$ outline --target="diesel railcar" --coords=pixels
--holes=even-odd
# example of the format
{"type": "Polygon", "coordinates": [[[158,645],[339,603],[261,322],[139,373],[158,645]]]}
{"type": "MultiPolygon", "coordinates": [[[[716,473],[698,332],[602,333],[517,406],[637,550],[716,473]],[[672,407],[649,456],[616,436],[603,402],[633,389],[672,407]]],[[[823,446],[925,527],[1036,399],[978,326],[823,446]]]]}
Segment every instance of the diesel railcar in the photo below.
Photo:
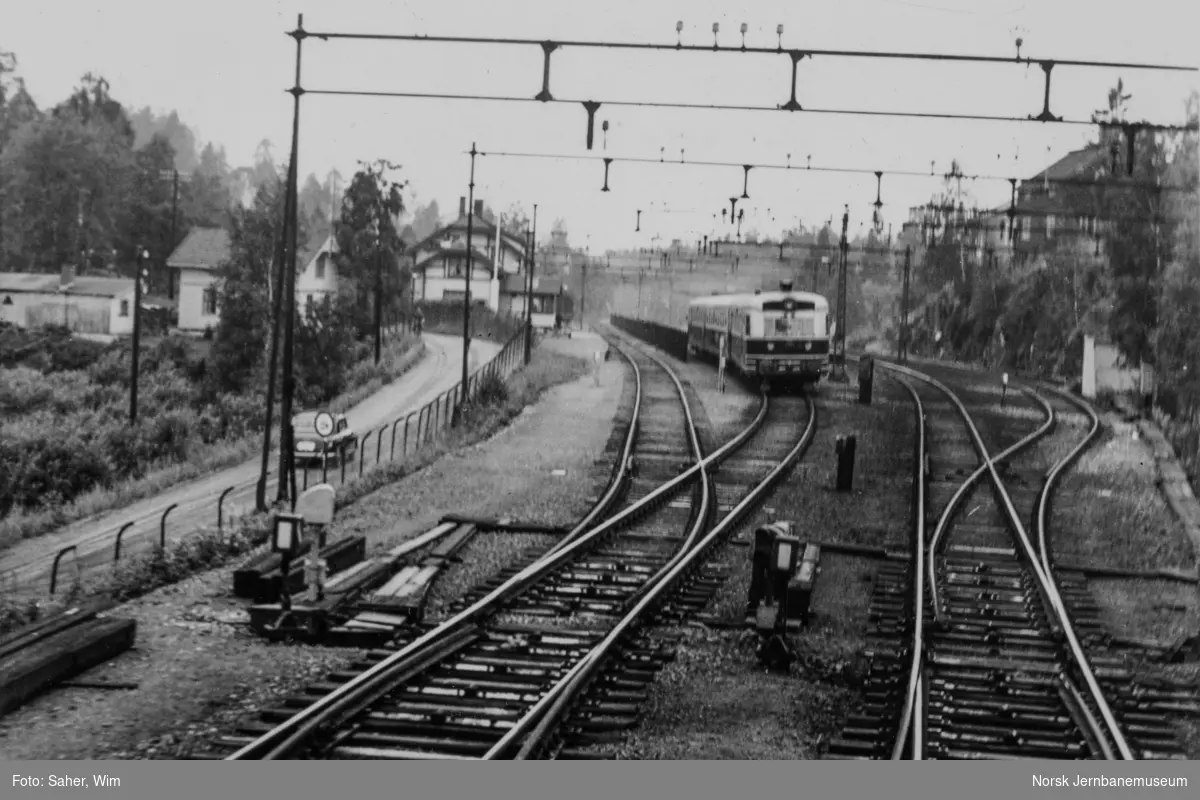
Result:
{"type": "Polygon", "coordinates": [[[821,295],[793,290],[791,281],[782,281],[779,291],[718,295],[696,298],[688,306],[688,352],[714,359],[718,357],[722,335],[726,344],[727,368],[749,378],[756,378],[768,388],[781,385],[801,385],[817,382],[828,371],[831,336],[828,301],[821,295]]]}

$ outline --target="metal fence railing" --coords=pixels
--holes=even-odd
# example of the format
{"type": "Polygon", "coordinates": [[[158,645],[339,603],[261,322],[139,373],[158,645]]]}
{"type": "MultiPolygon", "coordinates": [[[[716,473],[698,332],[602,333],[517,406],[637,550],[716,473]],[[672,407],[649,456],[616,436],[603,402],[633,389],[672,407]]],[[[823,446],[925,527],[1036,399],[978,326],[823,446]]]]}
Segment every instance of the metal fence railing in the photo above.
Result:
{"type": "MultiPolygon", "coordinates": [[[[254,514],[257,478],[220,488],[201,497],[159,508],[136,519],[111,524],[111,536],[100,535],[108,543],[97,547],[95,538],[66,547],[38,561],[0,574],[0,587],[6,596],[34,599],[61,591],[66,582],[59,571],[73,567],[70,583],[81,582],[87,577],[119,564],[122,560],[155,550],[166,550],[169,520],[175,529],[186,529],[182,535],[171,537],[176,543],[215,530],[222,535],[233,527],[233,520],[254,514]]],[[[462,380],[422,407],[381,426],[360,432],[357,447],[353,455],[314,467],[310,465],[294,469],[295,488],[300,492],[317,483],[328,483],[339,489],[350,487],[372,469],[384,463],[405,459],[444,436],[451,426],[455,408],[464,400],[462,380]]],[[[468,376],[465,398],[467,402],[476,397],[486,380],[505,380],[523,364],[524,327],[512,334],[496,355],[468,376]]],[[[267,478],[267,496],[278,488],[278,470],[267,478]]],[[[401,322],[393,330],[407,329],[411,326],[401,322]]]]}

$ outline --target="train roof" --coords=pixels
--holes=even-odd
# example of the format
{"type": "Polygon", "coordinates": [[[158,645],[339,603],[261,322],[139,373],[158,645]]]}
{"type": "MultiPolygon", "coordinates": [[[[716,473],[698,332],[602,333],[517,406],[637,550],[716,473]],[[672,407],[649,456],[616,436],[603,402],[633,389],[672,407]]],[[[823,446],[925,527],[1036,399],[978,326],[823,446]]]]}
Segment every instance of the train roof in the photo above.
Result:
{"type": "Polygon", "coordinates": [[[765,291],[758,293],[742,293],[715,295],[693,298],[689,305],[693,307],[742,307],[761,308],[763,303],[770,302],[779,302],[789,298],[799,302],[811,302],[819,308],[823,306],[828,308],[828,301],[824,296],[810,292],[796,291],[785,292],[781,291],[765,291]]]}

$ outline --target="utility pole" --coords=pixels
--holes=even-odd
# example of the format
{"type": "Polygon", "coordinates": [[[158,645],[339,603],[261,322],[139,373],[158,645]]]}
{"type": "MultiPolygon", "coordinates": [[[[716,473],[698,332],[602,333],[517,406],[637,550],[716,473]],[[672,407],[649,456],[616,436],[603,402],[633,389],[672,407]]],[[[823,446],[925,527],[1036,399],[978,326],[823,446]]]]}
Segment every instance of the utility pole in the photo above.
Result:
{"type": "Polygon", "coordinates": [[[264,435],[260,475],[256,489],[256,509],[261,512],[267,511],[266,498],[266,485],[268,476],[271,447],[271,434],[276,393],[276,385],[280,340],[280,329],[283,307],[282,301],[286,284],[285,276],[288,235],[291,222],[291,193],[286,191],[281,229],[276,244],[274,263],[277,269],[272,299],[272,324],[270,341],[267,394],[265,414],[264,435]]]}
{"type": "MultiPolygon", "coordinates": [[[[163,266],[166,267],[166,261],[170,256],[178,244],[177,231],[177,213],[179,182],[179,173],[177,169],[173,169],[172,211],[171,238],[170,246],[163,257],[163,266]]],[[[175,298],[174,289],[174,279],[172,275],[169,271],[163,270],[167,272],[168,290],[168,298],[173,300],[175,298]]]]}
{"type": "Polygon", "coordinates": [[[377,235],[375,297],[374,307],[375,335],[375,349],[374,362],[377,366],[381,362],[382,348],[382,307],[383,291],[382,266],[383,260],[382,237],[377,235]]]}
{"type": "Polygon", "coordinates": [[[138,397],[141,313],[142,296],[143,260],[149,258],[149,253],[139,244],[137,248],[132,325],[130,403],[129,422],[132,427],[137,424],[138,397]]]}
{"type": "Polygon", "coordinates": [[[588,258],[586,255],[582,267],[582,277],[580,303],[580,329],[584,330],[586,322],[584,317],[585,309],[586,286],[588,265],[588,258]]]}
{"type": "Polygon", "coordinates": [[[907,363],[908,337],[909,295],[910,288],[911,248],[906,245],[903,275],[901,310],[901,321],[898,340],[898,361],[902,364],[907,363]]]}
{"type": "Polygon", "coordinates": [[[463,326],[463,342],[461,388],[459,394],[460,401],[458,410],[460,414],[462,405],[466,403],[469,378],[470,317],[473,233],[474,201],[473,195],[475,163],[477,152],[474,141],[470,153],[471,158],[467,218],[466,267],[464,275],[463,326]]]}
{"type": "Polygon", "coordinates": [[[533,210],[532,231],[530,241],[529,273],[527,282],[526,305],[525,365],[531,363],[532,353],[532,303],[534,275],[536,260],[536,225],[538,205],[534,203],[533,210]]]}
{"type": "Polygon", "coordinates": [[[281,410],[280,462],[277,499],[280,504],[289,503],[294,509],[295,497],[294,487],[295,475],[292,467],[294,452],[292,417],[294,390],[294,343],[296,295],[295,287],[298,240],[298,145],[301,87],[301,48],[303,39],[306,35],[302,28],[302,15],[299,15],[297,31],[293,33],[297,46],[295,85],[291,92],[294,98],[293,142],[289,161],[288,204],[289,230],[285,269],[285,296],[281,298],[286,307],[283,348],[283,364],[281,410]]]}
{"type": "Polygon", "coordinates": [[[838,298],[836,330],[834,345],[833,373],[830,377],[841,382],[846,379],[845,364],[846,325],[847,315],[846,305],[847,291],[847,269],[848,247],[847,231],[848,225],[848,204],[842,219],[842,234],[839,246],[840,251],[838,285],[838,298]]]}

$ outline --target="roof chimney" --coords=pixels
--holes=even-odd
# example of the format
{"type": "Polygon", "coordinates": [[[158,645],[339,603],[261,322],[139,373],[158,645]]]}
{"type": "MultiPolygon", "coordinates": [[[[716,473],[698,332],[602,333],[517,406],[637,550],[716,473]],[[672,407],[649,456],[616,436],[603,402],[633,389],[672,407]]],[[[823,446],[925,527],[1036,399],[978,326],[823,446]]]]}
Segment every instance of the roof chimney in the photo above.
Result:
{"type": "Polygon", "coordinates": [[[63,265],[60,276],[60,290],[67,290],[73,285],[76,273],[75,266],[69,263],[63,265]]]}
{"type": "Polygon", "coordinates": [[[475,216],[482,218],[484,205],[483,200],[475,200],[474,211],[475,216]]]}
{"type": "Polygon", "coordinates": [[[459,217],[466,217],[466,207],[467,197],[460,196],[459,217]]]}

